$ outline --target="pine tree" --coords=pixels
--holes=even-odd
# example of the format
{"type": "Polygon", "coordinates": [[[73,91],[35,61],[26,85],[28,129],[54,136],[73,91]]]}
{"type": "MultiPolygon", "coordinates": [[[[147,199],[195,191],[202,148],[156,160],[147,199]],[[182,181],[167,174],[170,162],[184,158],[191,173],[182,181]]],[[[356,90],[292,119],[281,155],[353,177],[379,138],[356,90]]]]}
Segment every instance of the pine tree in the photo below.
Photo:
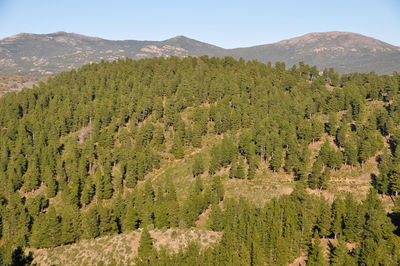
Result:
{"type": "Polygon", "coordinates": [[[60,243],[61,237],[61,227],[60,218],[56,213],[54,207],[50,207],[47,213],[46,214],[46,228],[49,244],[52,246],[58,245],[60,243]]]}
{"type": "Polygon", "coordinates": [[[46,176],[45,182],[46,186],[46,195],[48,198],[52,198],[56,196],[57,192],[57,183],[50,168],[46,166],[44,176],[46,176]]]}
{"type": "Polygon", "coordinates": [[[64,208],[61,216],[61,243],[72,243],[74,242],[80,237],[81,233],[81,224],[80,217],[81,219],[80,213],[78,207],[74,206],[66,206],[68,207],[64,208]]]}
{"type": "Polygon", "coordinates": [[[320,243],[320,240],[319,235],[317,231],[315,231],[314,236],[314,242],[311,247],[308,256],[307,265],[325,265],[326,263],[322,250],[320,243]]]}
{"type": "Polygon", "coordinates": [[[98,205],[99,221],[99,229],[100,235],[111,232],[117,232],[118,230],[116,220],[113,214],[110,210],[110,209],[106,207],[101,204],[98,205]]]}
{"type": "Polygon", "coordinates": [[[201,155],[197,155],[196,157],[195,155],[194,161],[192,167],[192,173],[194,177],[198,177],[197,176],[202,174],[205,170],[204,168],[203,157],[201,155]]]}
{"type": "Polygon", "coordinates": [[[30,239],[30,244],[35,247],[50,247],[58,245],[61,241],[61,225],[60,220],[55,211],[54,207],[50,207],[46,214],[41,214],[37,216],[32,229],[32,235],[30,239]]]}
{"type": "Polygon", "coordinates": [[[318,140],[320,139],[322,135],[324,130],[324,126],[323,123],[318,120],[314,118],[311,119],[312,131],[312,139],[313,141],[318,140]]]}
{"type": "Polygon", "coordinates": [[[354,241],[359,239],[360,237],[361,226],[359,208],[357,204],[353,198],[350,194],[348,194],[345,199],[345,211],[343,217],[343,236],[345,240],[347,240],[354,241]]]}
{"type": "Polygon", "coordinates": [[[389,185],[392,192],[397,198],[397,196],[400,191],[400,163],[393,163],[392,166],[392,170],[390,174],[390,183],[389,185]]]}
{"type": "Polygon", "coordinates": [[[251,265],[251,256],[249,251],[247,247],[244,243],[242,243],[239,250],[240,265],[251,265]]]}
{"type": "Polygon", "coordinates": [[[82,229],[83,233],[83,237],[88,239],[95,238],[100,235],[99,226],[99,215],[96,207],[91,207],[87,212],[83,214],[82,229]]]}
{"type": "Polygon", "coordinates": [[[195,126],[193,129],[192,138],[192,146],[196,148],[201,148],[202,146],[202,131],[200,127],[199,126],[195,126]]]}
{"type": "Polygon", "coordinates": [[[32,160],[28,165],[28,169],[24,177],[24,187],[23,185],[24,191],[30,191],[38,188],[40,183],[40,175],[36,160],[32,160]]]}
{"type": "Polygon", "coordinates": [[[166,208],[168,216],[168,227],[177,227],[179,223],[180,215],[180,206],[178,202],[176,190],[174,184],[169,176],[167,176],[165,186],[165,193],[166,191],[165,199],[167,203],[167,204],[166,208]]]}
{"type": "Polygon", "coordinates": [[[323,198],[322,199],[321,197],[320,202],[319,214],[317,218],[317,222],[319,230],[319,235],[320,235],[324,238],[330,236],[331,232],[331,225],[332,221],[331,214],[331,210],[328,202],[323,198]]]}
{"type": "Polygon", "coordinates": [[[32,226],[32,233],[29,240],[30,245],[37,248],[47,246],[46,243],[47,239],[47,234],[45,224],[45,214],[39,214],[34,221],[33,225],[32,226]]]}
{"type": "Polygon", "coordinates": [[[129,188],[134,188],[136,185],[138,180],[137,171],[137,161],[132,159],[128,161],[126,169],[125,181],[125,185],[129,188]]]}
{"type": "Polygon", "coordinates": [[[181,137],[180,138],[176,132],[177,137],[176,135],[174,138],[174,142],[170,152],[173,154],[176,159],[182,159],[184,156],[184,148],[181,137]]]}
{"type": "Polygon", "coordinates": [[[122,222],[122,231],[124,232],[128,232],[134,230],[138,228],[138,215],[133,205],[130,201],[128,201],[125,214],[124,214],[122,222]]]}
{"type": "Polygon", "coordinates": [[[223,185],[221,181],[221,177],[219,176],[214,176],[213,178],[211,188],[212,186],[212,191],[214,192],[215,196],[215,203],[218,203],[224,199],[225,190],[223,185]]]}
{"type": "Polygon", "coordinates": [[[86,182],[82,192],[82,198],[81,196],[82,202],[86,205],[88,205],[92,200],[95,194],[95,186],[93,180],[91,176],[89,176],[86,178],[86,182]]]}
{"type": "Polygon", "coordinates": [[[111,167],[111,166],[107,164],[107,165],[104,166],[104,173],[103,177],[104,187],[103,198],[106,199],[110,199],[112,196],[114,191],[112,182],[111,167]]]}
{"type": "Polygon", "coordinates": [[[322,175],[321,170],[322,172],[322,163],[318,158],[314,163],[312,169],[312,171],[309,177],[308,182],[309,187],[313,189],[317,188],[318,185],[320,181],[322,175]]]}
{"type": "Polygon", "coordinates": [[[164,192],[160,185],[157,190],[156,197],[154,212],[154,223],[157,228],[167,228],[168,226],[168,218],[167,205],[164,196],[164,192]]]}
{"type": "Polygon", "coordinates": [[[339,198],[335,198],[332,205],[332,227],[331,229],[335,239],[340,235],[342,234],[343,219],[344,211],[344,204],[343,200],[339,198]]]}
{"type": "Polygon", "coordinates": [[[336,113],[332,112],[329,113],[329,118],[328,122],[325,127],[326,127],[326,129],[327,133],[331,135],[331,136],[335,136],[336,134],[338,121],[336,113]]]}
{"type": "Polygon", "coordinates": [[[99,199],[103,199],[104,197],[104,178],[103,174],[102,174],[100,169],[99,168],[96,170],[95,177],[95,185],[96,197],[99,199]]]}
{"type": "Polygon", "coordinates": [[[235,178],[244,179],[246,177],[245,174],[245,166],[244,161],[242,156],[240,156],[238,164],[236,169],[236,173],[235,178]]]}
{"type": "Polygon", "coordinates": [[[211,212],[209,220],[209,226],[211,230],[216,231],[222,231],[224,227],[223,214],[218,204],[213,204],[211,208],[211,212]]]}
{"type": "Polygon", "coordinates": [[[136,259],[136,264],[141,265],[151,265],[153,261],[157,256],[157,253],[155,248],[153,245],[153,240],[149,232],[145,227],[142,231],[139,243],[138,252],[136,259]]]}
{"type": "Polygon", "coordinates": [[[352,138],[350,138],[344,145],[344,152],[346,164],[353,166],[357,164],[357,158],[358,150],[357,146],[352,138]]]}
{"type": "Polygon", "coordinates": [[[279,170],[281,166],[283,158],[283,150],[281,147],[277,146],[278,147],[275,147],[272,153],[272,156],[270,161],[270,165],[273,171],[275,172],[279,170]]]}
{"type": "Polygon", "coordinates": [[[366,139],[362,141],[361,142],[358,155],[359,161],[361,164],[362,167],[363,165],[363,164],[372,154],[372,147],[370,141],[367,139],[366,139]]]}
{"type": "Polygon", "coordinates": [[[349,249],[347,247],[345,242],[340,238],[339,237],[337,245],[332,249],[330,262],[332,265],[343,266],[351,265],[355,265],[354,261],[352,261],[352,259],[349,253],[349,249]]]}
{"type": "Polygon", "coordinates": [[[236,158],[232,163],[230,168],[229,171],[229,178],[235,178],[237,174],[237,163],[236,158]]]}
{"type": "Polygon", "coordinates": [[[318,190],[326,189],[330,180],[330,169],[327,167],[325,167],[325,169],[322,174],[318,183],[317,186],[320,189],[318,190]]]}
{"type": "Polygon", "coordinates": [[[348,131],[348,127],[347,124],[342,122],[342,123],[336,133],[336,140],[339,146],[344,147],[344,143],[345,144],[348,131]]]}

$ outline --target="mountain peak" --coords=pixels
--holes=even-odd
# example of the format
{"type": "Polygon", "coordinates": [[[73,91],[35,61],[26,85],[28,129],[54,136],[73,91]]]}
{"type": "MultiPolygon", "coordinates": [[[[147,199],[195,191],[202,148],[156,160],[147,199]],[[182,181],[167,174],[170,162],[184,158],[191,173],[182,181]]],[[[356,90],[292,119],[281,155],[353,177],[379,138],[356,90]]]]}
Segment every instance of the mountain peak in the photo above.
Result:
{"type": "Polygon", "coordinates": [[[365,36],[361,34],[349,32],[332,31],[330,32],[314,32],[306,34],[301,36],[278,42],[277,45],[297,45],[304,46],[317,45],[323,47],[334,47],[332,46],[347,48],[355,49],[359,49],[380,50],[384,50],[388,51],[393,50],[397,50],[395,46],[389,44],[373,38],[365,36]]]}
{"type": "Polygon", "coordinates": [[[172,38],[170,39],[189,39],[189,38],[183,35],[178,35],[172,38]]]}
{"type": "Polygon", "coordinates": [[[187,37],[183,35],[180,35],[164,40],[164,42],[179,41],[185,41],[185,42],[189,41],[193,41],[198,42],[198,41],[187,37]]]}
{"type": "Polygon", "coordinates": [[[64,31],[58,31],[50,34],[53,35],[65,35],[70,34],[64,31]]]}
{"type": "Polygon", "coordinates": [[[153,57],[186,56],[200,56],[205,55],[218,57],[231,56],[237,59],[241,57],[247,60],[257,60],[263,62],[285,62],[288,67],[301,61],[311,65],[315,65],[320,69],[327,67],[333,67],[341,73],[354,72],[367,72],[374,71],[378,73],[392,74],[394,70],[399,72],[400,48],[375,39],[356,33],[335,31],[327,32],[315,32],[276,43],[235,49],[226,49],[180,35],[163,41],[114,41],[61,31],[48,34],[38,34],[22,33],[0,40],[0,74],[16,74],[47,75],[79,67],[85,63],[100,61],[101,59],[111,61],[121,58],[129,58],[136,59],[153,57]]]}

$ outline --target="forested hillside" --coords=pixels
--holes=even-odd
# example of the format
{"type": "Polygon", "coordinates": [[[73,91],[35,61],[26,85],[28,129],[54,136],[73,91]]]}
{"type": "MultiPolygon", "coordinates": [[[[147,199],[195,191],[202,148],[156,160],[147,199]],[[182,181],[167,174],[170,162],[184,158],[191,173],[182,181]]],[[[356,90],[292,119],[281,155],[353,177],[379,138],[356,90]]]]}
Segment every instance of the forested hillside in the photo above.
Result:
{"type": "Polygon", "coordinates": [[[252,61],[203,57],[161,58],[107,62],[86,65],[76,71],[64,72],[37,87],[17,93],[8,93],[0,98],[0,180],[1,256],[5,265],[22,259],[18,247],[34,249],[55,247],[107,235],[125,234],[141,228],[141,237],[134,262],[138,265],[160,264],[217,265],[285,265],[303,256],[310,265],[332,264],[337,265],[394,265],[400,263],[400,242],[398,225],[400,181],[400,77],[396,72],[391,76],[381,76],[374,74],[346,74],[341,76],[332,69],[319,70],[303,63],[289,68],[278,61],[274,66],[252,61]],[[204,247],[194,242],[175,252],[164,248],[156,248],[149,231],[173,228],[188,229],[197,226],[221,233],[221,239],[204,247]],[[354,197],[355,193],[342,193],[329,200],[321,195],[332,186],[331,179],[344,169],[351,171],[368,171],[368,162],[377,164],[377,173],[370,172],[371,189],[361,197],[354,197]],[[232,192],[243,184],[284,176],[294,191],[272,199],[266,194],[258,195],[266,200],[258,201],[244,195],[236,198],[232,192]],[[380,197],[394,199],[390,206],[384,206],[380,197]],[[328,238],[331,245],[327,252],[320,246],[328,238]]]}

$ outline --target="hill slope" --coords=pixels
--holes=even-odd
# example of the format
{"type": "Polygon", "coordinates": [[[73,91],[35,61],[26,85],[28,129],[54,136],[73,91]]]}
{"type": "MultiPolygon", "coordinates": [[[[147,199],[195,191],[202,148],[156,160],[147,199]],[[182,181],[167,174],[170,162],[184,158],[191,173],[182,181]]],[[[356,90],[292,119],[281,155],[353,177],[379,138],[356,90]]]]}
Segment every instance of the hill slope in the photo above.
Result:
{"type": "Polygon", "coordinates": [[[264,63],[282,61],[289,67],[301,61],[311,65],[317,65],[318,68],[333,67],[341,73],[352,72],[367,72],[374,71],[381,74],[390,74],[394,71],[400,71],[400,48],[360,34],[341,32],[313,33],[272,44],[244,48],[226,49],[191,39],[183,36],[179,36],[163,41],[138,41],[134,40],[114,41],[71,33],[61,32],[47,34],[33,34],[23,33],[0,40],[0,74],[52,75],[59,72],[79,67],[84,64],[103,60],[112,60],[128,58],[138,59],[151,57],[188,56],[199,56],[204,55],[220,57],[231,56],[235,58],[256,59],[264,63]]]}
{"type": "Polygon", "coordinates": [[[380,73],[390,74],[394,71],[400,71],[400,48],[369,37],[354,33],[342,32],[326,32],[322,33],[311,33],[303,36],[281,41],[276,43],[246,48],[232,49],[231,54],[235,56],[241,56],[247,59],[256,59],[263,62],[272,61],[270,62],[285,61],[288,67],[301,61],[311,65],[315,65],[320,69],[327,67],[334,67],[336,71],[341,73],[356,72],[367,73],[373,71],[380,73]]]}
{"type": "MultiPolygon", "coordinates": [[[[158,263],[166,265],[240,265],[287,264],[314,251],[307,248],[316,245],[318,237],[333,239],[340,235],[358,249],[349,255],[344,244],[343,253],[348,259],[369,265],[396,265],[400,260],[400,239],[395,233],[400,202],[400,136],[400,75],[382,76],[372,73],[339,75],[331,70],[320,75],[314,67],[303,65],[295,69],[284,69],[280,63],[273,67],[254,61],[245,63],[228,58],[218,59],[188,57],[183,59],[175,57],[169,59],[157,58],[85,65],[76,71],[64,72],[33,88],[0,97],[0,184],[0,255],[5,264],[11,264],[21,248],[37,250],[36,259],[41,261],[60,256],[65,258],[80,254],[79,248],[93,243],[117,261],[132,259],[135,253],[130,245],[120,245],[113,250],[101,247],[112,246],[139,228],[143,228],[135,259],[149,265],[158,263]],[[220,239],[203,250],[195,243],[179,250],[175,256],[156,249],[161,240],[147,231],[172,232],[178,228],[201,234],[195,227],[213,231],[205,234],[221,235],[220,239]],[[382,202],[377,191],[386,199],[394,202],[382,202]],[[120,249],[125,249],[124,256],[119,256],[120,249]],[[391,211],[392,221],[385,210],[391,211]]],[[[195,240],[192,235],[185,240],[195,240]]]]}

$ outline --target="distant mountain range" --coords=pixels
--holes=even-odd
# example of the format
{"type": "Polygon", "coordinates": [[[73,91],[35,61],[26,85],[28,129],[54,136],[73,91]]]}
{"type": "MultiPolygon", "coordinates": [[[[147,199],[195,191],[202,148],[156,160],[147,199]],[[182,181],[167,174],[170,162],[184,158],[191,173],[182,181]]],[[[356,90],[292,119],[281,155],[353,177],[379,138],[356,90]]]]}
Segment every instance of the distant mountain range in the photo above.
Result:
{"type": "Polygon", "coordinates": [[[187,56],[199,56],[204,55],[220,57],[231,56],[237,59],[241,57],[247,60],[256,59],[264,63],[282,61],[289,67],[301,61],[311,65],[315,65],[321,70],[325,67],[334,67],[339,73],[356,72],[369,72],[374,71],[380,74],[391,74],[395,71],[400,72],[400,48],[372,38],[355,33],[337,32],[310,33],[305,35],[276,43],[243,48],[226,49],[182,36],[178,36],[164,41],[142,41],[132,40],[116,41],[63,32],[58,32],[49,34],[36,34],[22,33],[0,40],[0,74],[43,75],[52,75],[61,71],[70,70],[90,62],[97,62],[101,60],[115,60],[121,58],[139,59],[152,57],[187,56]]]}

